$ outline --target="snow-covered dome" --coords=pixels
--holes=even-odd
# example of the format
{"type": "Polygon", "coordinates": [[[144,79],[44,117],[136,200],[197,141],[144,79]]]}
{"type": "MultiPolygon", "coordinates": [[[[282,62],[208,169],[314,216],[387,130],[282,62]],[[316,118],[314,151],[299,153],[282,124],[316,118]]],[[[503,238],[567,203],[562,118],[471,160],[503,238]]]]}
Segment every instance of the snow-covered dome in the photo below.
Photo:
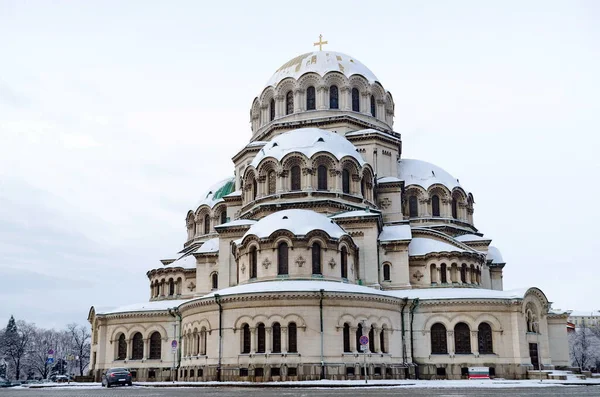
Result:
{"type": "Polygon", "coordinates": [[[488,249],[487,255],[487,259],[492,261],[493,264],[502,264],[506,263],[503,258],[499,249],[493,246],[489,246],[488,249]]]}
{"type": "Polygon", "coordinates": [[[287,230],[297,236],[303,236],[314,230],[321,230],[325,232],[332,238],[339,238],[346,234],[342,228],[326,216],[310,210],[291,209],[276,212],[267,216],[251,226],[249,230],[245,233],[242,239],[250,235],[255,235],[260,238],[264,238],[268,237],[274,232],[278,230],[287,230]]]}
{"type": "Polygon", "coordinates": [[[365,163],[355,146],[342,136],[329,131],[316,128],[304,128],[294,130],[281,134],[274,138],[262,148],[251,163],[252,166],[257,167],[262,159],[268,157],[273,157],[279,161],[287,154],[293,152],[299,152],[310,158],[315,154],[319,152],[327,152],[332,154],[339,160],[346,156],[350,156],[357,160],[361,166],[365,163]]]}
{"type": "Polygon", "coordinates": [[[461,186],[457,179],[441,168],[433,164],[421,160],[409,159],[401,159],[398,163],[398,174],[400,179],[405,181],[405,186],[414,185],[418,185],[426,189],[435,184],[441,184],[445,186],[450,190],[461,186]]]}
{"type": "Polygon", "coordinates": [[[233,177],[229,177],[220,181],[216,183],[212,186],[202,195],[202,199],[200,201],[197,205],[196,208],[202,205],[207,205],[212,208],[217,203],[221,201],[223,197],[233,192],[235,188],[235,180],[233,177]]]}
{"type": "Polygon", "coordinates": [[[329,72],[333,71],[342,73],[347,77],[358,74],[361,75],[371,83],[378,81],[377,77],[365,66],[361,62],[350,56],[342,53],[330,51],[316,51],[297,56],[282,65],[267,82],[266,86],[275,86],[284,79],[290,77],[297,79],[306,73],[313,72],[323,76],[329,72]]]}

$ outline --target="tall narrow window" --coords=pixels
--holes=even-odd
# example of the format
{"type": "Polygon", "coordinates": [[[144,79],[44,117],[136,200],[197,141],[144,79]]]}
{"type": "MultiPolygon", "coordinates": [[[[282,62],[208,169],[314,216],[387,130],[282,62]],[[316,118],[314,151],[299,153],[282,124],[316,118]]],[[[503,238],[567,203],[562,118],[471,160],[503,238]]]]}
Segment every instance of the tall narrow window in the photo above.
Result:
{"type": "Polygon", "coordinates": [[[342,187],[343,193],[348,194],[350,193],[350,174],[348,170],[347,169],[343,169],[342,174],[342,187]]]}
{"type": "Polygon", "coordinates": [[[169,296],[173,296],[175,293],[175,285],[173,280],[171,278],[169,281],[169,296]]]}
{"type": "Polygon", "coordinates": [[[275,117],[275,103],[274,99],[271,99],[270,102],[270,121],[273,121],[275,117]]]}
{"type": "Polygon", "coordinates": [[[333,84],[330,88],[330,109],[338,109],[339,107],[339,102],[338,87],[334,85],[333,84]]]}
{"type": "Polygon", "coordinates": [[[139,360],[143,359],[143,338],[141,333],[137,332],[133,337],[132,344],[132,359],[135,360],[139,360]]]}
{"type": "Polygon", "coordinates": [[[357,88],[353,88],[352,91],[352,111],[356,112],[360,112],[360,102],[359,91],[357,88]]]}
{"type": "Polygon", "coordinates": [[[286,115],[292,114],[294,111],[294,102],[293,93],[292,91],[288,91],[286,95],[286,115]]]}
{"type": "Polygon", "coordinates": [[[207,213],[204,217],[204,234],[209,234],[210,232],[210,217],[207,213]]]}
{"type": "Polygon", "coordinates": [[[379,334],[380,341],[380,349],[382,353],[387,353],[387,347],[385,344],[385,328],[382,328],[379,334]]]}
{"type": "Polygon", "coordinates": [[[321,257],[321,247],[319,243],[315,242],[312,246],[312,274],[320,275],[322,274],[321,257]]]}
{"type": "Polygon", "coordinates": [[[290,171],[291,175],[291,191],[297,191],[301,189],[301,184],[300,167],[298,166],[293,166],[290,171]]]}
{"type": "Polygon", "coordinates": [[[126,339],[124,334],[121,334],[118,340],[118,345],[117,360],[124,360],[126,359],[127,351],[127,344],[126,339]]]}
{"type": "Polygon", "coordinates": [[[277,322],[272,325],[272,352],[275,353],[281,353],[281,328],[280,324],[277,322]]]}
{"type": "Polygon", "coordinates": [[[441,282],[442,284],[447,283],[447,267],[445,263],[442,263],[441,266],[441,272],[440,270],[441,276],[441,282]]]}
{"type": "Polygon", "coordinates": [[[249,260],[250,264],[249,271],[249,278],[253,279],[257,277],[257,251],[256,247],[252,246],[250,250],[250,256],[249,260]]]}
{"type": "Polygon", "coordinates": [[[458,218],[457,214],[458,210],[457,200],[454,198],[452,198],[452,216],[455,220],[456,219],[458,218]]]}
{"type": "Polygon", "coordinates": [[[372,324],[371,327],[369,331],[369,351],[374,352],[375,352],[375,332],[374,327],[372,324]]]}
{"type": "Polygon", "coordinates": [[[344,245],[341,249],[340,254],[341,278],[347,278],[348,269],[347,258],[347,250],[345,246],[344,245]]]}
{"type": "Polygon", "coordinates": [[[440,201],[438,196],[437,195],[433,195],[432,200],[432,212],[433,216],[435,216],[439,217],[440,215],[440,201]]]}
{"type": "Polygon", "coordinates": [[[471,354],[470,330],[467,324],[461,322],[456,325],[454,329],[455,347],[455,354],[471,354]]]}
{"type": "Polygon", "coordinates": [[[212,274],[211,279],[212,288],[213,290],[218,288],[218,275],[216,272],[212,274]]]}
{"type": "Polygon", "coordinates": [[[431,338],[431,350],[432,354],[448,354],[447,343],[447,333],[446,329],[444,325],[440,323],[435,323],[431,328],[430,336],[431,338]]]}
{"type": "Polygon", "coordinates": [[[356,338],[356,345],[358,349],[361,345],[360,342],[360,338],[363,334],[363,331],[362,324],[359,323],[357,328],[355,336],[356,338]]]}
{"type": "Polygon", "coordinates": [[[318,182],[317,186],[318,190],[327,190],[328,188],[328,183],[327,168],[323,165],[319,165],[317,169],[317,176],[318,182]]]}
{"type": "Polygon", "coordinates": [[[160,359],[161,357],[161,336],[159,332],[153,332],[150,338],[150,352],[149,359],[160,359]]]}
{"type": "Polygon", "coordinates": [[[460,271],[460,275],[461,281],[462,283],[466,283],[466,276],[467,268],[466,264],[462,264],[460,271]]]}
{"type": "Polygon", "coordinates": [[[297,328],[296,323],[292,322],[288,324],[288,352],[292,353],[296,353],[298,352],[297,343],[297,328]]]}
{"type": "Polygon", "coordinates": [[[315,92],[315,86],[311,86],[307,88],[306,93],[306,110],[315,110],[316,108],[316,102],[315,97],[316,99],[315,92]]]}
{"type": "Polygon", "coordinates": [[[257,180],[254,178],[252,181],[252,194],[253,200],[256,200],[257,196],[257,180]]]}
{"type": "Polygon", "coordinates": [[[250,353],[251,347],[251,336],[250,329],[248,324],[244,324],[242,328],[242,354],[246,354],[250,353]]]}
{"type": "Polygon", "coordinates": [[[268,190],[268,194],[271,195],[276,193],[276,175],[274,170],[272,170],[268,172],[267,178],[268,190]]]}
{"type": "Polygon", "coordinates": [[[430,267],[430,279],[431,283],[436,283],[438,282],[437,277],[437,269],[436,264],[431,264],[430,267]]]}
{"type": "Polygon", "coordinates": [[[351,352],[350,343],[350,327],[348,323],[344,323],[343,334],[343,351],[347,353],[351,352]]]}
{"type": "Polygon", "coordinates": [[[375,97],[372,95],[371,94],[370,101],[370,107],[371,115],[374,117],[376,117],[376,106],[375,97]]]}
{"type": "Polygon", "coordinates": [[[288,273],[288,247],[287,243],[283,242],[281,242],[278,246],[278,274],[281,275],[287,275],[288,273]]]}
{"type": "Polygon", "coordinates": [[[262,323],[260,323],[257,328],[257,353],[265,353],[266,343],[265,336],[266,338],[265,331],[265,325],[262,323]]]}
{"type": "Polygon", "coordinates": [[[390,267],[392,267],[388,264],[384,264],[383,267],[383,277],[384,281],[391,281],[390,267]]]}
{"type": "Polygon", "coordinates": [[[225,224],[227,221],[227,212],[224,208],[220,215],[220,224],[225,224]]]}
{"type": "Polygon", "coordinates": [[[418,217],[418,201],[417,197],[413,195],[409,197],[409,217],[414,218],[418,217]]]}
{"type": "Polygon", "coordinates": [[[487,323],[481,323],[478,328],[478,334],[479,354],[493,354],[493,343],[491,326],[487,323]]]}

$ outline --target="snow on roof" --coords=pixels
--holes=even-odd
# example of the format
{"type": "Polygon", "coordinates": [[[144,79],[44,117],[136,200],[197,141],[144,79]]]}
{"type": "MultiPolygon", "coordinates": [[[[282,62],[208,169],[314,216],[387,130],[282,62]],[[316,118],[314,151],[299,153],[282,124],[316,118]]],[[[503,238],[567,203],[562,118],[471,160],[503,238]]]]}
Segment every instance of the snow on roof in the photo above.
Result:
{"type": "Polygon", "coordinates": [[[276,212],[263,218],[256,223],[244,234],[243,238],[250,235],[255,235],[260,238],[264,238],[269,236],[274,232],[278,230],[288,230],[295,235],[305,235],[314,230],[321,230],[325,232],[332,238],[339,238],[346,234],[342,228],[327,217],[326,216],[310,210],[291,209],[276,212]]]}
{"type": "Polygon", "coordinates": [[[396,177],[389,176],[387,177],[378,178],[377,182],[380,183],[400,182],[402,180],[396,177]]]}
{"type": "Polygon", "coordinates": [[[568,311],[570,317],[595,317],[600,316],[600,311],[591,310],[589,311],[568,311]]]}
{"type": "Polygon", "coordinates": [[[269,142],[267,141],[253,141],[246,145],[246,147],[250,147],[263,146],[269,142]]]}
{"type": "Polygon", "coordinates": [[[252,225],[256,223],[257,221],[250,219],[238,219],[233,221],[232,221],[219,225],[215,226],[215,228],[222,228],[240,226],[252,225]]]}
{"type": "Polygon", "coordinates": [[[222,197],[233,197],[240,196],[242,195],[242,191],[241,190],[237,190],[224,196],[222,197]]]}
{"type": "Polygon", "coordinates": [[[414,185],[418,185],[426,189],[430,186],[437,183],[444,185],[450,190],[456,187],[460,187],[458,180],[440,167],[424,161],[412,159],[401,159],[398,163],[398,174],[400,178],[405,181],[405,186],[414,185]]]}
{"type": "Polygon", "coordinates": [[[371,83],[378,81],[377,77],[365,66],[362,63],[346,54],[330,51],[316,51],[300,55],[288,61],[279,68],[267,82],[265,86],[275,86],[284,79],[290,77],[297,79],[306,73],[313,72],[323,76],[327,73],[333,71],[339,72],[348,77],[357,74],[361,75],[367,79],[371,83]]]}
{"type": "Polygon", "coordinates": [[[492,239],[488,238],[485,237],[472,234],[466,234],[459,236],[455,237],[455,240],[462,242],[469,242],[484,241],[488,241],[492,239]]]}
{"type": "Polygon", "coordinates": [[[198,253],[211,253],[218,252],[219,250],[219,238],[212,238],[205,242],[200,248],[195,251],[198,253]]]}
{"type": "Polygon", "coordinates": [[[401,290],[387,291],[399,297],[408,297],[409,299],[413,299],[417,298],[421,300],[450,299],[519,299],[523,298],[528,289],[518,289],[506,291],[493,290],[489,289],[465,288],[425,288],[421,289],[401,290]]]}
{"type": "Polygon", "coordinates": [[[315,154],[319,152],[327,152],[332,154],[339,160],[346,156],[350,156],[357,160],[361,166],[365,163],[355,146],[342,136],[335,133],[317,128],[303,128],[290,131],[277,136],[261,149],[252,162],[251,165],[256,168],[262,159],[266,157],[273,157],[279,161],[290,152],[299,152],[310,158],[315,154]]]}
{"type": "Polygon", "coordinates": [[[383,242],[387,241],[410,240],[412,236],[410,225],[393,225],[389,226],[384,226],[382,231],[379,236],[379,241],[383,242]]]}
{"type": "Polygon", "coordinates": [[[330,216],[331,219],[338,219],[354,217],[376,216],[378,216],[381,214],[378,212],[362,210],[354,210],[356,211],[351,211],[345,212],[330,216]]]}
{"type": "Polygon", "coordinates": [[[158,301],[146,302],[128,305],[116,308],[108,309],[98,309],[97,314],[110,314],[132,312],[162,311],[180,306],[180,305],[189,301],[190,300],[164,300],[158,301]]]}
{"type": "Polygon", "coordinates": [[[180,267],[186,269],[195,269],[196,267],[196,259],[193,255],[189,254],[180,258],[169,264],[164,266],[164,268],[169,268],[180,267]]]}
{"type": "Polygon", "coordinates": [[[409,245],[409,256],[418,256],[436,252],[467,252],[463,249],[442,241],[428,238],[417,237],[412,239],[409,245]]]}
{"type": "Polygon", "coordinates": [[[235,189],[234,177],[230,177],[220,181],[216,183],[207,190],[203,195],[201,201],[197,204],[196,208],[202,205],[207,205],[212,208],[216,204],[221,201],[223,197],[231,193],[235,189]]]}
{"type": "Polygon", "coordinates": [[[492,263],[500,264],[504,264],[505,262],[503,258],[499,249],[493,246],[488,246],[487,256],[485,257],[489,260],[492,259],[492,263]]]}
{"type": "Polygon", "coordinates": [[[396,140],[400,140],[401,139],[393,135],[386,133],[385,132],[369,128],[371,129],[366,129],[354,131],[346,134],[344,135],[347,137],[359,136],[368,134],[372,134],[379,135],[392,139],[396,140]]]}

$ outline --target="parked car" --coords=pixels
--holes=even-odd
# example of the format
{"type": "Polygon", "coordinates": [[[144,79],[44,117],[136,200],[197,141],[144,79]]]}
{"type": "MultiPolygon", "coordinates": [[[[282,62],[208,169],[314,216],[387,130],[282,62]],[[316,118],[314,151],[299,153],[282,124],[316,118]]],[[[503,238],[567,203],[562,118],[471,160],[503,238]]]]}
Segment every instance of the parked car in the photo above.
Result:
{"type": "Polygon", "coordinates": [[[69,380],[68,376],[64,375],[56,375],[53,380],[53,382],[60,383],[65,383],[69,381],[69,380]]]}
{"type": "Polygon", "coordinates": [[[102,386],[109,388],[114,385],[127,385],[132,386],[132,377],[131,372],[126,368],[118,367],[109,369],[102,375],[102,386]]]}

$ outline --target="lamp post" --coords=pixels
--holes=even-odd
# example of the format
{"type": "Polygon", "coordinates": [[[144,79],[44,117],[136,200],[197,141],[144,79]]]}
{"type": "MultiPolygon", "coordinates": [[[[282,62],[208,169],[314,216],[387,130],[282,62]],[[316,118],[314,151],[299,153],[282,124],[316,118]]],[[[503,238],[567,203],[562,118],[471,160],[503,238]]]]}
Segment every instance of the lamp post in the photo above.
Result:
{"type": "Polygon", "coordinates": [[[539,342],[539,334],[540,336],[539,327],[539,321],[537,322],[533,322],[534,328],[536,332],[537,353],[538,357],[538,368],[539,374],[540,382],[541,384],[543,380],[542,375],[542,371],[541,350],[541,346],[539,342]]]}

